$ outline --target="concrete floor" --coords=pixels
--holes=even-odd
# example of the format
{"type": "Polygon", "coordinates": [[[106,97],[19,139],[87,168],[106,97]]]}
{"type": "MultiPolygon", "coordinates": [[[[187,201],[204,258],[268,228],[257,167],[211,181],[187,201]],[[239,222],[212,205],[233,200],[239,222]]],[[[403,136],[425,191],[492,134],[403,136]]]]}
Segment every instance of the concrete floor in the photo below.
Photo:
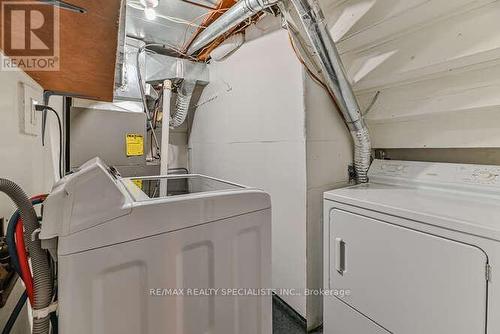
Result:
{"type": "Polygon", "coordinates": [[[308,333],[310,334],[322,334],[323,332],[322,325],[321,327],[311,332],[308,333]]]}
{"type": "Polygon", "coordinates": [[[306,324],[305,320],[292,309],[284,302],[278,297],[274,296],[273,299],[273,334],[306,334],[306,324]]]}
{"type": "Polygon", "coordinates": [[[274,295],[273,300],[273,334],[322,334],[323,332],[322,326],[314,330],[307,333],[306,326],[306,321],[299,315],[288,305],[278,297],[274,295]]]}

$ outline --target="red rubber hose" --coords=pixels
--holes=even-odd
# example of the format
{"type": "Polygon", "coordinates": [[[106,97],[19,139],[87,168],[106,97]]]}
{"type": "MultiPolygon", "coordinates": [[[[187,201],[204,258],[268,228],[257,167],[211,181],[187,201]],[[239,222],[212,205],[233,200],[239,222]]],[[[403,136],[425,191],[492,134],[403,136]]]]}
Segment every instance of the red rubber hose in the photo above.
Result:
{"type": "Polygon", "coordinates": [[[31,201],[40,200],[45,200],[48,196],[48,194],[39,194],[41,195],[37,195],[30,198],[31,201]]]}
{"type": "MultiPolygon", "coordinates": [[[[29,264],[28,257],[24,240],[24,230],[23,223],[20,218],[17,223],[15,232],[16,242],[16,249],[18,256],[19,260],[19,264],[21,272],[21,277],[24,282],[26,289],[31,305],[34,305],[34,290],[33,279],[31,271],[29,264]]],[[[44,194],[35,196],[30,199],[31,201],[40,200],[44,200],[48,195],[44,194]]]]}
{"type": "Polygon", "coordinates": [[[27,293],[32,306],[34,301],[33,281],[31,271],[29,265],[24,239],[24,230],[21,218],[17,223],[15,232],[16,238],[16,249],[18,254],[21,273],[21,277],[25,284],[27,293]]]}

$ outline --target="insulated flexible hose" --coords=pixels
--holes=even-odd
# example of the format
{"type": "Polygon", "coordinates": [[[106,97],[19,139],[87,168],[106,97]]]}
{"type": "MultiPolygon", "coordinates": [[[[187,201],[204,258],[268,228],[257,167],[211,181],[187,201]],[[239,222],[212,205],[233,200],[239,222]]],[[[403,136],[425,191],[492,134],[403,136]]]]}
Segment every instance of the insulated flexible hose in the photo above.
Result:
{"type": "Polygon", "coordinates": [[[368,172],[371,162],[371,144],[368,129],[365,127],[355,131],[351,131],[354,143],[354,164],[357,175],[357,181],[360,183],[368,183],[368,172]]]}
{"type": "MultiPolygon", "coordinates": [[[[47,255],[41,247],[41,243],[39,239],[32,240],[32,235],[40,226],[33,206],[24,191],[15,183],[6,179],[0,178],[0,191],[4,193],[11,198],[18,208],[24,225],[25,231],[24,239],[30,253],[33,271],[34,290],[34,300],[33,309],[38,310],[46,308],[51,304],[52,296],[52,288],[53,282],[47,255]]],[[[49,316],[41,319],[33,319],[33,334],[49,334],[49,316]]]]}
{"type": "Polygon", "coordinates": [[[187,80],[185,79],[182,83],[179,89],[176,102],[176,111],[172,116],[170,120],[170,125],[172,128],[176,128],[182,125],[186,118],[188,113],[191,100],[196,84],[196,82],[187,80]]]}

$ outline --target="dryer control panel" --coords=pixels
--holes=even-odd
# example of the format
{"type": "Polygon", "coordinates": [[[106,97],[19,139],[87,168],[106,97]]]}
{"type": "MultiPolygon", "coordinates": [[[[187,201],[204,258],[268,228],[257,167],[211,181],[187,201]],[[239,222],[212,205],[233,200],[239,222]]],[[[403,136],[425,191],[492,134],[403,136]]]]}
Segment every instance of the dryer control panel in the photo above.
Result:
{"type": "Polygon", "coordinates": [[[500,166],[486,165],[438,163],[407,161],[385,160],[374,160],[370,168],[369,177],[371,182],[378,182],[398,184],[405,183],[419,184],[431,186],[474,189],[477,188],[482,190],[489,189],[500,194],[500,166]]]}

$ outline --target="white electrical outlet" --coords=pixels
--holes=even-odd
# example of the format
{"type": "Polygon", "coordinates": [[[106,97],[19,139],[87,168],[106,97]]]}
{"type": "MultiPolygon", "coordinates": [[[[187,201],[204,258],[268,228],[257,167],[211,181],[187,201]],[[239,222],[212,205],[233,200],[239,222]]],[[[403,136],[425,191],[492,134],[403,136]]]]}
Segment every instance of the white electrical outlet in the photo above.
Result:
{"type": "Polygon", "coordinates": [[[25,134],[36,136],[40,133],[41,121],[42,117],[41,112],[35,110],[35,105],[41,103],[43,96],[42,90],[34,88],[24,83],[21,84],[23,92],[21,96],[22,99],[19,110],[21,118],[21,131],[25,134]]]}

